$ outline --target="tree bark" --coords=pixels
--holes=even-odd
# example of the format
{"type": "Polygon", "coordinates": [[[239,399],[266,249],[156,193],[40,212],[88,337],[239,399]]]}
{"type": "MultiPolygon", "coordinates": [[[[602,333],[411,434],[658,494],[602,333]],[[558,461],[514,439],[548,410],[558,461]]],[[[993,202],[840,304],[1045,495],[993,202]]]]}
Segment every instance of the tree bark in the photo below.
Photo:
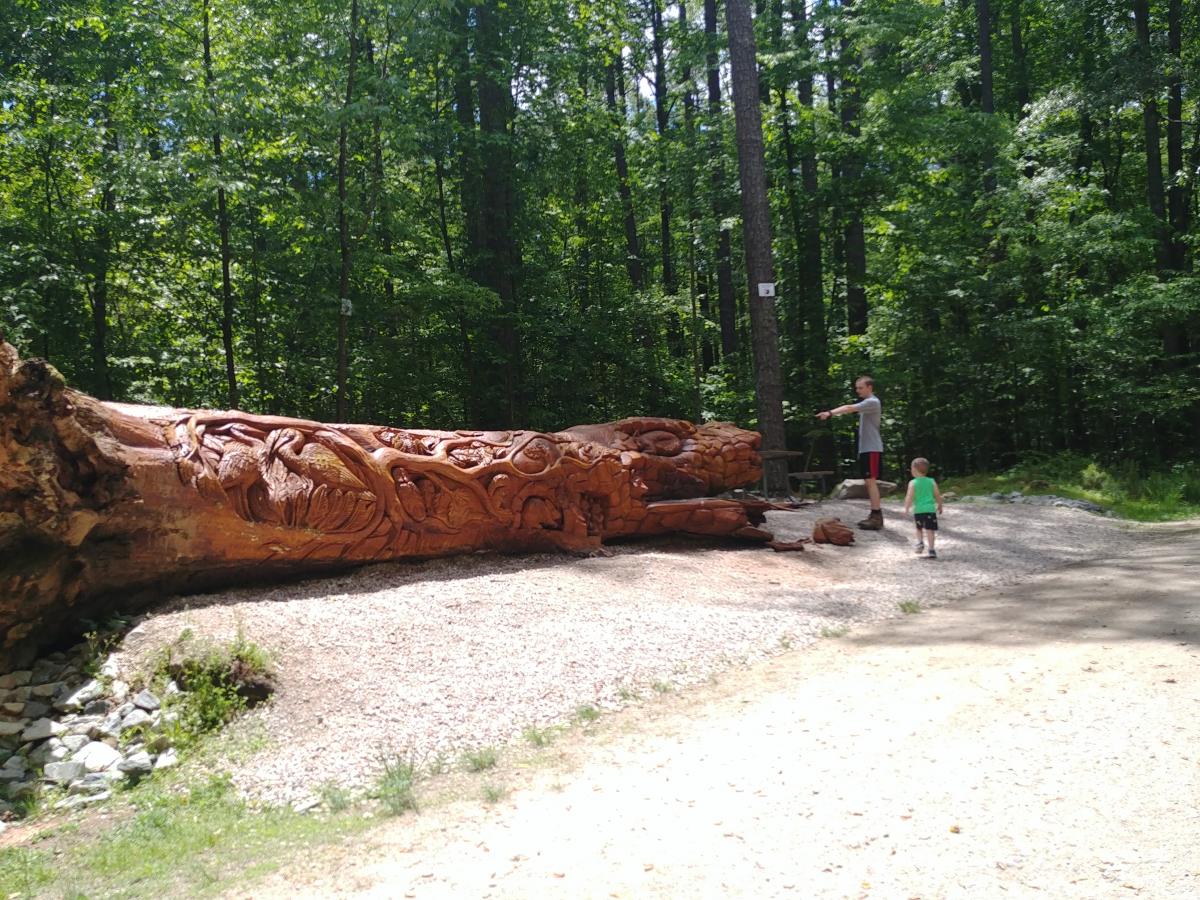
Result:
{"type": "Polygon", "coordinates": [[[349,39],[349,52],[345,96],[340,118],[338,138],[337,181],[339,247],[340,258],[338,295],[339,301],[337,347],[336,398],[336,418],[343,422],[348,416],[349,400],[347,390],[348,353],[347,349],[348,323],[351,312],[349,294],[352,261],[347,204],[348,128],[349,107],[353,101],[358,51],[358,25],[359,11],[358,0],[351,0],[349,39]]]}
{"type": "Polygon", "coordinates": [[[217,220],[221,266],[222,296],[222,313],[221,322],[227,389],[227,401],[230,408],[237,408],[239,401],[234,344],[234,330],[233,326],[234,304],[231,275],[230,220],[225,189],[220,181],[223,177],[222,135],[220,130],[211,52],[210,22],[211,13],[209,0],[204,0],[202,8],[202,45],[205,86],[213,122],[212,143],[214,162],[218,176],[217,199],[217,220]]]}
{"type": "Polygon", "coordinates": [[[634,291],[642,291],[645,286],[636,220],[629,177],[625,138],[625,121],[627,113],[623,85],[622,60],[619,50],[614,60],[606,68],[606,101],[614,128],[613,148],[626,245],[626,270],[634,291]],[[617,88],[618,80],[622,85],[620,107],[617,100],[617,88]]]}
{"type": "MultiPolygon", "coordinates": [[[[857,81],[861,64],[849,38],[843,34],[839,41],[839,65],[841,72],[838,105],[843,134],[848,140],[848,148],[839,163],[837,201],[842,206],[842,247],[845,264],[846,318],[849,335],[866,334],[869,313],[866,291],[866,256],[861,178],[864,166],[858,142],[861,133],[859,119],[861,100],[857,81]]],[[[852,0],[845,0],[842,4],[847,21],[855,14],[852,0]]]]}
{"type": "MultiPolygon", "coordinates": [[[[768,284],[774,287],[775,278],[771,246],[770,210],[767,196],[756,47],[748,0],[727,0],[726,10],[737,140],[752,341],[754,353],[758,421],[766,450],[784,449],[785,443],[782,381],[775,300],[773,296],[760,296],[760,287],[768,284]]],[[[767,469],[767,490],[769,494],[785,493],[787,489],[787,470],[785,461],[773,460],[767,469]]]]}
{"type": "Polygon", "coordinates": [[[1181,0],[1167,0],[1169,69],[1167,80],[1167,168],[1168,174],[1167,213],[1170,230],[1168,257],[1170,268],[1175,271],[1183,271],[1187,266],[1187,247],[1186,238],[1189,227],[1183,152],[1183,102],[1182,97],[1183,77],[1181,0]]]}
{"type": "Polygon", "coordinates": [[[733,287],[731,233],[724,223],[728,216],[724,199],[724,178],[720,161],[723,156],[719,128],[722,117],[722,105],[717,30],[717,0],[705,0],[706,69],[709,119],[710,149],[713,162],[711,168],[712,212],[718,224],[716,256],[718,307],[720,325],[722,358],[731,359],[737,352],[736,302],[733,287]]]}
{"type": "Polygon", "coordinates": [[[1011,48],[1013,57],[1014,75],[1018,119],[1023,119],[1027,114],[1031,99],[1030,77],[1028,59],[1024,43],[1023,0],[1011,0],[1010,23],[1011,48]]]}
{"type": "Polygon", "coordinates": [[[663,14],[661,0],[649,0],[654,73],[655,122],[658,140],[661,273],[664,292],[671,296],[679,289],[673,260],[671,222],[673,212],[669,180],[669,125],[668,88],[665,59],[663,14]]]}
{"type": "Polygon", "coordinates": [[[476,45],[482,178],[482,237],[485,255],[475,273],[475,280],[494,291],[500,299],[500,314],[494,319],[491,331],[501,357],[489,370],[482,405],[484,427],[512,427],[520,418],[521,394],[521,350],[518,323],[520,255],[516,232],[515,164],[510,131],[513,109],[506,51],[502,44],[500,16],[506,5],[501,0],[490,0],[475,7],[477,34],[476,45]]]}
{"type": "Polygon", "coordinates": [[[809,39],[805,0],[792,0],[791,7],[795,41],[802,57],[801,64],[805,68],[797,83],[799,101],[805,112],[807,125],[804,130],[800,155],[800,166],[803,195],[803,259],[801,275],[805,301],[805,332],[808,340],[806,356],[810,368],[823,382],[828,369],[828,352],[823,293],[823,267],[820,224],[819,190],[815,126],[813,118],[814,99],[811,45],[809,39]]]}
{"type": "Polygon", "coordinates": [[[80,627],[81,620],[134,610],[169,593],[290,577],[389,559],[433,557],[484,550],[593,552],[608,538],[677,532],[766,540],[771,535],[758,527],[767,503],[708,499],[710,495],[753,483],[760,476],[759,435],[720,422],[699,427],[678,420],[638,418],[555,433],[414,431],[367,425],[333,425],[280,417],[104,403],[65,387],[59,374],[43,360],[19,360],[13,347],[0,341],[0,669],[21,663],[20,655],[80,627]]]}
{"type": "MultiPolygon", "coordinates": [[[[980,58],[980,107],[984,114],[990,117],[994,115],[995,110],[993,86],[994,80],[992,38],[992,20],[990,0],[975,0],[977,24],[978,45],[980,58]]],[[[983,158],[983,183],[985,194],[995,192],[996,184],[994,169],[994,150],[992,146],[992,136],[990,130],[984,135],[985,143],[983,158]]]]}
{"type": "Polygon", "coordinates": [[[1145,145],[1147,198],[1150,211],[1156,222],[1158,245],[1158,263],[1160,271],[1170,268],[1170,231],[1167,226],[1161,152],[1160,116],[1157,99],[1157,86],[1150,33],[1149,0],[1133,0],[1133,8],[1138,52],[1141,65],[1143,128],[1145,145]]]}

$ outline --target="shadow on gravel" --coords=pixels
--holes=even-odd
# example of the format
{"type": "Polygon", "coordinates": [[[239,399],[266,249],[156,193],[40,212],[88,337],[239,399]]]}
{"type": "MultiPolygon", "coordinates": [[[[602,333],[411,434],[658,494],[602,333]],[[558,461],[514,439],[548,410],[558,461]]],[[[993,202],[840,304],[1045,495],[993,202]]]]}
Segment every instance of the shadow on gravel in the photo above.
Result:
{"type": "Polygon", "coordinates": [[[1064,629],[1074,641],[1104,643],[1125,640],[1157,640],[1200,644],[1200,529],[1175,530],[1168,536],[1158,536],[1148,543],[1136,542],[1126,557],[1078,563],[1037,577],[1031,581],[971,597],[937,610],[936,616],[911,616],[873,634],[847,637],[847,642],[866,647],[873,645],[928,645],[951,644],[1027,645],[1062,639],[1064,629]]]}

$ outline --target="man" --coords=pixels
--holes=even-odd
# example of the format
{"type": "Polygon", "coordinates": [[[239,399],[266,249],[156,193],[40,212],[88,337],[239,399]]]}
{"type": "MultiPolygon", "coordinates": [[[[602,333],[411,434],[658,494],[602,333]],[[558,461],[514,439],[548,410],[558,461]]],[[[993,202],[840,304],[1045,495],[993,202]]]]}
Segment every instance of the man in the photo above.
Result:
{"type": "Polygon", "coordinates": [[[858,403],[843,405],[817,414],[817,418],[826,420],[832,417],[856,412],[859,416],[858,435],[858,452],[861,474],[864,480],[870,503],[870,513],[866,519],[858,523],[858,527],[865,530],[879,530],[884,526],[878,482],[881,473],[883,444],[880,431],[881,421],[881,403],[874,393],[874,382],[870,376],[860,376],[855,383],[855,391],[861,399],[858,403]]]}

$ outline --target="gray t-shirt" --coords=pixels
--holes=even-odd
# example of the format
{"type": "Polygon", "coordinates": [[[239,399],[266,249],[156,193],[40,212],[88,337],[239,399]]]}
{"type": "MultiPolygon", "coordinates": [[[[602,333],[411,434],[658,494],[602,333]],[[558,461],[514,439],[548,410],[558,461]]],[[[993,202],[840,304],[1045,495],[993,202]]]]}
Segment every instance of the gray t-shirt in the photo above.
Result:
{"type": "Polygon", "coordinates": [[[881,434],[881,403],[878,397],[871,396],[853,405],[859,414],[858,437],[858,453],[875,452],[883,453],[883,444],[881,434]]]}

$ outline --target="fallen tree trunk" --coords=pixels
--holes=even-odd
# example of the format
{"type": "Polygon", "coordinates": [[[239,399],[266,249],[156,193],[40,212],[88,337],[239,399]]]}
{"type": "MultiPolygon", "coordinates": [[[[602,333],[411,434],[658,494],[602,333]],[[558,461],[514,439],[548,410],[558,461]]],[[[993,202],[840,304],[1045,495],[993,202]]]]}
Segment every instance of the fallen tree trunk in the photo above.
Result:
{"type": "Polygon", "coordinates": [[[767,504],[707,497],[760,479],[759,435],[724,423],[696,425],[671,419],[634,418],[547,434],[529,431],[441,432],[366,425],[333,425],[283,417],[107,403],[67,388],[54,368],[40,359],[20,360],[14,348],[0,340],[0,671],[41,643],[80,629],[80,621],[138,608],[164,594],[306,574],[367,562],[481,551],[593,551],[606,539],[673,532],[767,540],[772,536],[760,527],[767,504]]]}

